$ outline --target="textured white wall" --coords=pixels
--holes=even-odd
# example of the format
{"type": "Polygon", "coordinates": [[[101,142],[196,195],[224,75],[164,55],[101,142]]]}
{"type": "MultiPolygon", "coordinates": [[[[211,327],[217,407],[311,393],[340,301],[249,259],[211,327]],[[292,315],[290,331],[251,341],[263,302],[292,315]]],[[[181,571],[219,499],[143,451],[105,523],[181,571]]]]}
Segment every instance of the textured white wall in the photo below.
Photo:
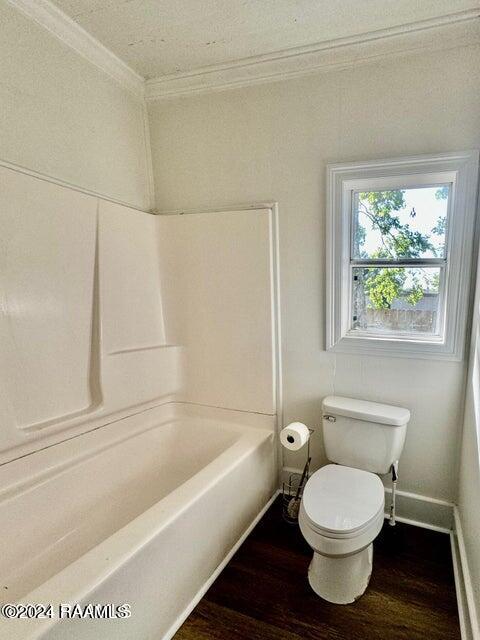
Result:
{"type": "MultiPolygon", "coordinates": [[[[463,363],[339,355],[324,351],[325,288],[324,283],[325,166],[328,161],[345,161],[480,147],[480,47],[473,46],[440,52],[416,54],[339,71],[270,84],[150,104],[151,135],[158,209],[199,208],[276,199],[279,203],[285,420],[299,419],[319,428],[321,397],[333,393],[404,405],[413,411],[402,462],[400,488],[442,499],[454,499],[456,489],[455,472],[461,426],[462,396],[465,368],[463,363]]],[[[314,455],[317,466],[324,458],[320,432],[314,436],[314,455]]],[[[301,464],[300,457],[288,456],[286,464],[301,464]]]]}
{"type": "Polygon", "coordinates": [[[0,58],[2,62],[0,72],[0,160],[11,162],[119,200],[140,208],[149,207],[143,111],[142,103],[83,58],[6,2],[0,0],[0,58]]]}

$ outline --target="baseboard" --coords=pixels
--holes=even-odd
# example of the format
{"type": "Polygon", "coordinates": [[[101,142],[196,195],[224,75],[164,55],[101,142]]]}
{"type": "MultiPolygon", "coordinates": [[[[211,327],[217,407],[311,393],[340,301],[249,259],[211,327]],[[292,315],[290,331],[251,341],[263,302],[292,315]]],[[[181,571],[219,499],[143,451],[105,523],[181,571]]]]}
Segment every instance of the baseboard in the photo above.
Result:
{"type": "MultiPolygon", "coordinates": [[[[399,522],[403,522],[411,525],[443,532],[448,534],[453,528],[453,503],[423,495],[404,491],[397,489],[396,494],[396,518],[399,522]]],[[[385,504],[386,518],[389,514],[389,510],[391,501],[391,488],[385,487],[385,504]]],[[[301,470],[294,468],[287,467],[282,470],[282,482],[288,479],[289,474],[294,473],[301,473],[301,470]]]]}
{"type": "Polygon", "coordinates": [[[454,527],[451,533],[452,561],[453,560],[458,607],[462,640],[480,640],[480,630],[478,617],[476,607],[472,581],[468,563],[462,527],[458,506],[454,506],[454,527]]]}
{"type": "Polygon", "coordinates": [[[222,561],[198,591],[191,601],[177,618],[163,637],[162,640],[170,640],[175,634],[187,618],[228,563],[273,503],[280,492],[278,489],[258,514],[244,532],[222,561]]]}
{"type": "Polygon", "coordinates": [[[451,549],[453,568],[458,611],[459,618],[461,639],[464,640],[473,640],[473,638],[467,604],[464,583],[463,573],[459,556],[458,542],[455,534],[452,530],[450,534],[451,549]]]}
{"type": "MultiPolygon", "coordinates": [[[[438,531],[449,534],[453,527],[453,513],[454,505],[450,502],[422,495],[396,489],[396,519],[400,522],[438,531]]],[[[385,487],[385,498],[386,512],[389,511],[391,500],[391,488],[385,487]]]]}

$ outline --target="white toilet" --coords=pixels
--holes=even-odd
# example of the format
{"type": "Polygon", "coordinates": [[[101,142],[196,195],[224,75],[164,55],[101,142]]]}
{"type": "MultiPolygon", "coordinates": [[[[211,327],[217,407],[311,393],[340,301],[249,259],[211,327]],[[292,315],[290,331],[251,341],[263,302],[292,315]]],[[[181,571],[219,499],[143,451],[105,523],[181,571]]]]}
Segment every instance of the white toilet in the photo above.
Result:
{"type": "Polygon", "coordinates": [[[398,460],[403,449],[410,412],[403,408],[336,396],[329,396],[323,400],[323,433],[327,458],[333,463],[318,470],[307,481],[300,506],[299,523],[303,535],[314,551],[308,574],[309,582],[313,590],[322,598],[333,603],[342,604],[352,603],[364,593],[371,575],[373,550],[372,543],[382,528],[384,519],[384,487],[377,474],[387,474],[398,460]]]}

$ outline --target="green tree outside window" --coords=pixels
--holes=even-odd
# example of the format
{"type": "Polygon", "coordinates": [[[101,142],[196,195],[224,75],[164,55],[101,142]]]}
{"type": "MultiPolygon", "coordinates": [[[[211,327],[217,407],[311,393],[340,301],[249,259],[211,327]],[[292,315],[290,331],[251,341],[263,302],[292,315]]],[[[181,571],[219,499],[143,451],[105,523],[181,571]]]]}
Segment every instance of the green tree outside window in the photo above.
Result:
{"type": "MultiPolygon", "coordinates": [[[[428,251],[435,257],[443,254],[444,246],[438,242],[445,237],[446,225],[446,216],[440,216],[429,234],[414,230],[409,223],[402,222],[399,213],[406,209],[405,190],[363,192],[358,194],[357,205],[359,214],[363,214],[370,222],[372,229],[380,233],[380,245],[375,251],[368,253],[363,249],[366,239],[366,229],[358,221],[355,230],[355,245],[358,253],[357,257],[363,259],[383,259],[397,261],[407,258],[420,258],[428,251]],[[431,240],[436,236],[437,243],[431,240]]],[[[385,268],[369,267],[362,270],[363,287],[368,296],[368,305],[376,309],[390,309],[394,300],[401,297],[414,307],[424,296],[425,291],[438,293],[439,283],[439,273],[432,275],[422,268],[410,269],[408,277],[405,267],[397,267],[385,268]]],[[[435,194],[436,199],[446,200],[448,196],[448,186],[438,188],[435,194]]],[[[418,214],[413,207],[408,216],[413,220],[418,214]]]]}

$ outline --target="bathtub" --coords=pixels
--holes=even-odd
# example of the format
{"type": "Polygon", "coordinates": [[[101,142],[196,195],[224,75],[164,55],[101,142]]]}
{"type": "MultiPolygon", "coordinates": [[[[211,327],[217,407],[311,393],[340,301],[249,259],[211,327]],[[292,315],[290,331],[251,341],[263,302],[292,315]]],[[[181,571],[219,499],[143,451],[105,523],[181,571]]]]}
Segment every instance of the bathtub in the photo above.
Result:
{"type": "MultiPolygon", "coordinates": [[[[268,503],[277,488],[275,417],[171,404],[140,413],[0,467],[0,525],[1,529],[0,588],[2,603],[32,603],[53,606],[44,611],[37,607],[34,615],[46,614],[52,618],[9,620],[0,617],[0,637],[13,640],[44,639],[158,640],[171,637],[205,589],[218,568],[268,503]],[[131,616],[103,619],[65,617],[74,611],[59,605],[79,603],[76,613],[88,611],[86,605],[128,605],[131,616]]],[[[109,615],[118,615],[118,609],[110,609],[109,615]]]]}

